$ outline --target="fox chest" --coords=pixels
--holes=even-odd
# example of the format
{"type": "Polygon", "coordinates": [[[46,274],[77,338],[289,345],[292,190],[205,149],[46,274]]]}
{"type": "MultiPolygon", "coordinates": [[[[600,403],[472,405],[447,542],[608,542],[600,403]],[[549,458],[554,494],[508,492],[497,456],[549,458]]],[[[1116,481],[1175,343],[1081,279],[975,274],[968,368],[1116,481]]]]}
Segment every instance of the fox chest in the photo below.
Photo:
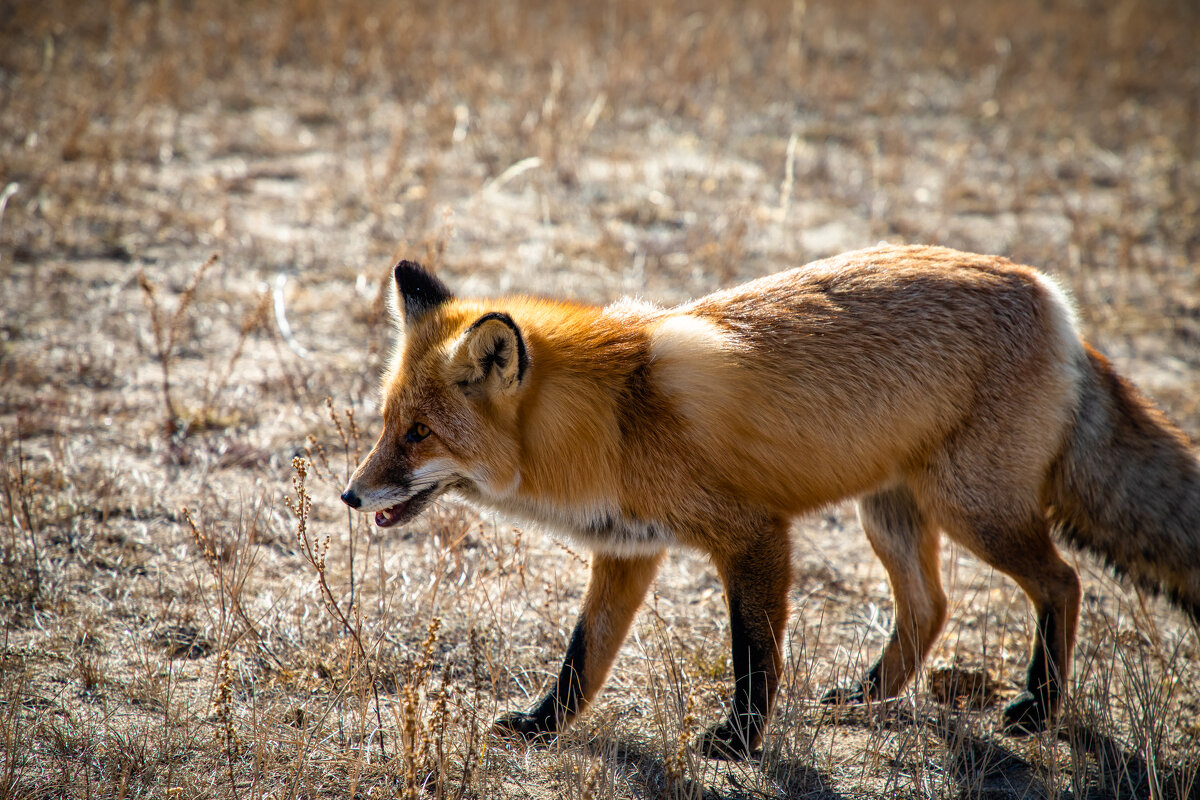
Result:
{"type": "Polygon", "coordinates": [[[633,518],[622,514],[602,512],[590,515],[582,515],[563,524],[560,529],[568,536],[595,551],[605,552],[614,555],[636,555],[654,553],[677,543],[675,533],[665,525],[656,521],[633,518]]]}
{"type": "Polygon", "coordinates": [[[616,556],[651,555],[678,543],[675,531],[661,521],[636,518],[616,509],[603,507],[583,508],[572,508],[520,499],[506,498],[497,502],[488,502],[488,498],[480,498],[500,511],[541,524],[594,551],[616,556]]]}

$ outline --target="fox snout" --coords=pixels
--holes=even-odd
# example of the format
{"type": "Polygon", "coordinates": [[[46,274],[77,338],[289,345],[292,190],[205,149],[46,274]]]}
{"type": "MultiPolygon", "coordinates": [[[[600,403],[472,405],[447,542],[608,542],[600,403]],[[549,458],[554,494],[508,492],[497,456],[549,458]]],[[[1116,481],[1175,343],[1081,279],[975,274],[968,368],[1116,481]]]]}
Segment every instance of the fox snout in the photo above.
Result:
{"type": "Polygon", "coordinates": [[[406,460],[397,457],[397,452],[382,439],[380,443],[357,469],[340,497],[343,502],[352,509],[366,513],[374,512],[374,522],[380,527],[389,527],[413,520],[440,492],[445,485],[440,481],[414,483],[414,474],[406,460]]]}
{"type": "Polygon", "coordinates": [[[384,438],[359,465],[345,486],[340,498],[349,508],[364,512],[370,512],[384,510],[407,498],[409,482],[407,465],[401,463],[394,448],[384,438]]]}

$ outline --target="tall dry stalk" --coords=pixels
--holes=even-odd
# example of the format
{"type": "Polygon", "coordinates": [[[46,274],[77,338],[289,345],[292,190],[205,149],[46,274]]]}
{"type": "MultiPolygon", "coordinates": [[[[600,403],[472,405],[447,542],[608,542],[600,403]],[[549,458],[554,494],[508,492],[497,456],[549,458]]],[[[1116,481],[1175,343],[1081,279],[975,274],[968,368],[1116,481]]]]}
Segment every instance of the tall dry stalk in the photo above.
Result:
{"type": "Polygon", "coordinates": [[[171,370],[184,321],[194,301],[197,290],[206,273],[219,259],[218,254],[214,253],[196,269],[177,302],[175,310],[169,314],[161,306],[158,286],[146,276],[144,270],[138,271],[138,282],[143,294],[144,303],[149,314],[154,346],[154,354],[161,372],[160,384],[165,413],[164,432],[169,438],[180,431],[180,413],[172,395],[171,370]]]}
{"type": "Polygon", "coordinates": [[[16,435],[10,439],[4,430],[0,430],[0,489],[5,501],[4,527],[9,528],[10,537],[4,552],[3,565],[13,579],[8,581],[11,589],[21,585],[28,579],[32,584],[27,591],[21,592],[30,603],[40,597],[42,586],[39,546],[39,532],[40,524],[33,499],[36,489],[36,481],[28,474],[21,435],[21,420],[18,416],[16,435]],[[31,566],[23,567],[20,555],[21,544],[18,539],[18,531],[23,529],[28,538],[31,566]],[[15,454],[10,459],[9,448],[12,444],[15,448],[15,454]]]}
{"type": "MultiPolygon", "coordinates": [[[[326,569],[326,559],[331,539],[328,535],[321,541],[315,540],[309,530],[312,501],[307,489],[306,482],[311,465],[305,458],[297,457],[292,459],[294,497],[285,498],[286,505],[296,519],[296,540],[303,557],[315,571],[322,607],[350,638],[356,648],[362,668],[371,687],[377,724],[380,753],[386,759],[388,755],[385,743],[376,676],[369,659],[367,647],[363,643],[361,625],[353,623],[343,610],[327,580],[326,569]]],[[[351,614],[355,607],[351,604],[351,614]]]]}

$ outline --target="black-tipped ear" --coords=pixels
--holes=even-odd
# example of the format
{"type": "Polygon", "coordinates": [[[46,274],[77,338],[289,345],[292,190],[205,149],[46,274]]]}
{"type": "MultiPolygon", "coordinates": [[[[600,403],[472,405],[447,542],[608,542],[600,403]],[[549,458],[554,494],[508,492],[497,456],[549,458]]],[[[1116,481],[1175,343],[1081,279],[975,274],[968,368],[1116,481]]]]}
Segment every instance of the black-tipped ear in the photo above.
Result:
{"type": "Polygon", "coordinates": [[[405,260],[398,263],[393,270],[399,301],[396,306],[402,313],[405,321],[411,321],[427,311],[453,299],[453,294],[443,282],[416,262],[405,260]]]}

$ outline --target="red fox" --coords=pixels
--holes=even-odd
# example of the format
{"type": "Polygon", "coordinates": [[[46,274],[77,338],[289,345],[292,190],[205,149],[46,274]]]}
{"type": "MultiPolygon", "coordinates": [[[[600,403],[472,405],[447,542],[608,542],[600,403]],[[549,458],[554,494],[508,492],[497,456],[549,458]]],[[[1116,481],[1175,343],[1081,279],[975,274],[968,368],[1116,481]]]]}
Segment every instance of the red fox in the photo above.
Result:
{"type": "Polygon", "coordinates": [[[830,690],[828,703],[893,697],[912,679],[942,627],[948,610],[938,565],[941,532],[1017,581],[1032,603],[1037,622],[1024,691],[1003,712],[1008,732],[1041,731],[1057,713],[1068,674],[1080,602],[1079,577],[1058,553],[1051,532],[1098,554],[1142,587],[1163,592],[1195,620],[1200,620],[1200,467],[1185,436],[1078,335],[1070,301],[1049,277],[1001,258],[930,247],[881,246],[809,264],[668,309],[629,299],[604,307],[526,297],[458,300],[440,279],[408,260],[394,268],[402,344],[384,379],[382,434],[341,497],[385,527],[408,522],[448,489],[501,512],[550,525],[594,551],[589,584],[559,677],[536,708],[498,719],[497,727],[529,737],[553,736],[596,697],[667,548],[685,545],[708,553],[723,582],[731,623],[734,682],[730,716],[701,735],[702,751],[717,757],[744,757],[759,747],[777,690],[791,579],[788,528],[792,517],[856,496],[863,529],[888,574],[895,602],[894,630],[881,656],[855,686],[830,690]]]}

